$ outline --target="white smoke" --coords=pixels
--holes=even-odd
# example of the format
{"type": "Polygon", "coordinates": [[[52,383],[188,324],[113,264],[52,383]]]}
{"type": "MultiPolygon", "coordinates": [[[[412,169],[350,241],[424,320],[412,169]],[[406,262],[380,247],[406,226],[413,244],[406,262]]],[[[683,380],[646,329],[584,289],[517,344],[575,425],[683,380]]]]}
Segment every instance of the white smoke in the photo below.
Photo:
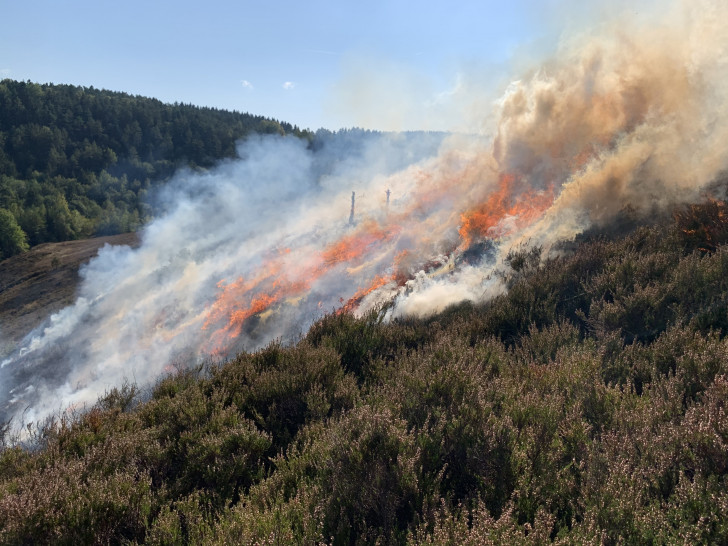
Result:
{"type": "MultiPolygon", "coordinates": [[[[32,422],[65,408],[93,404],[102,392],[127,380],[146,385],[175,363],[189,363],[219,348],[208,343],[214,331],[204,326],[211,306],[220,292],[219,283],[231,283],[254,274],[285,247],[298,248],[297,263],[286,263],[292,271],[304,261],[310,249],[323,247],[351,229],[347,224],[351,189],[358,190],[357,218],[384,213],[384,177],[403,163],[400,151],[402,136],[351,135],[347,137],[356,153],[342,157],[334,135],[317,153],[307,150],[306,141],[291,137],[253,137],[239,146],[240,159],[226,162],[205,173],[181,172],[156,195],[156,207],[166,212],[144,229],[140,247],[106,246],[80,271],[81,281],[76,303],[51,316],[42,328],[28,336],[16,353],[2,363],[0,406],[23,422],[32,422]]],[[[318,300],[279,309],[276,317],[234,340],[236,349],[254,350],[279,337],[290,339],[305,331],[313,320],[337,307],[358,289],[347,280],[330,274],[323,286],[313,285],[318,300]]],[[[410,162],[436,153],[440,135],[410,135],[410,162]]]]}

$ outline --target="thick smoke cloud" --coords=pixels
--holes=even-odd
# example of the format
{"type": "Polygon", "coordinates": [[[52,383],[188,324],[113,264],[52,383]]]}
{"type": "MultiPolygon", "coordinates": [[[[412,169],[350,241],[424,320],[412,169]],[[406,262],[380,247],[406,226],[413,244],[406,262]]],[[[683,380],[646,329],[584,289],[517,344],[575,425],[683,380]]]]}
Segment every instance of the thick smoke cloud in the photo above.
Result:
{"type": "MultiPolygon", "coordinates": [[[[640,19],[642,25],[622,18],[603,25],[600,34],[590,32],[565,40],[556,58],[542,64],[510,85],[498,104],[498,122],[492,149],[475,152],[458,182],[466,202],[459,202],[460,210],[468,210],[468,203],[486,202],[498,176],[511,175],[514,194],[525,189],[553,189],[555,199],[539,218],[500,238],[496,264],[509,249],[530,244],[550,248],[562,241],[570,240],[589,227],[605,225],[628,206],[645,216],[659,209],[699,199],[704,187],[728,167],[727,123],[728,105],[728,40],[721,27],[728,14],[728,6],[719,2],[688,2],[659,6],[662,11],[640,19]]],[[[397,291],[395,314],[426,314],[461,299],[464,292],[479,292],[484,299],[499,289],[488,275],[491,265],[475,275],[467,267],[445,278],[435,278],[397,291]]]]}
{"type": "Polygon", "coordinates": [[[252,139],[241,146],[240,157],[204,174],[183,172],[157,196],[166,212],[146,228],[139,249],[106,247],[82,272],[83,280],[77,301],[31,335],[0,369],[0,409],[26,423],[73,405],[92,404],[103,391],[127,379],[143,384],[153,381],[169,367],[211,355],[216,358],[263,346],[274,339],[293,340],[323,314],[339,308],[359,314],[382,302],[391,302],[387,317],[433,314],[461,300],[483,301],[505,290],[494,273],[511,248],[538,245],[548,250],[591,227],[608,225],[627,206],[639,216],[694,199],[728,166],[728,39],[720,24],[728,19],[728,6],[720,2],[701,1],[669,5],[637,22],[621,19],[601,24],[599,30],[564,39],[557,55],[514,80],[494,106],[494,125],[483,132],[493,137],[427,136],[425,140],[403,135],[377,139],[364,133],[325,139],[322,149],[311,151],[299,140],[287,138],[252,139]],[[352,190],[356,192],[355,221],[349,222],[352,190]]]}

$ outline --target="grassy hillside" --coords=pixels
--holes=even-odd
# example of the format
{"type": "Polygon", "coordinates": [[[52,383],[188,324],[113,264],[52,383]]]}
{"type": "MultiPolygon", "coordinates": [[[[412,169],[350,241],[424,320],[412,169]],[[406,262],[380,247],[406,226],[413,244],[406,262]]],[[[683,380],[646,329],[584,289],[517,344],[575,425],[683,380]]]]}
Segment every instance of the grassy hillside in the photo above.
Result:
{"type": "Polygon", "coordinates": [[[512,253],[505,276],[510,292],[483,305],[462,304],[428,320],[407,319],[384,324],[378,311],[359,319],[343,314],[324,317],[293,347],[272,344],[260,352],[171,374],[147,393],[127,384],[112,390],[91,410],[76,416],[65,415],[33,431],[34,449],[6,446],[0,457],[0,543],[290,544],[542,544],[603,544],[728,543],[728,339],[728,254],[721,245],[728,241],[727,206],[713,202],[680,210],[665,224],[638,228],[624,237],[591,234],[559,258],[541,261],[537,252],[512,253]]]}

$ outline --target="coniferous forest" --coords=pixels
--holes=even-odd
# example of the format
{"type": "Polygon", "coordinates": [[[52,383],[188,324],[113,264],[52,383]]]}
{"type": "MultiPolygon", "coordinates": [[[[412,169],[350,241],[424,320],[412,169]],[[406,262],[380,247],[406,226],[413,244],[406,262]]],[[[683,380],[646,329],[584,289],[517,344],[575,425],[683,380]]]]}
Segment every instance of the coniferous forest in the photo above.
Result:
{"type": "Polygon", "coordinates": [[[37,244],[134,231],[147,221],[151,213],[146,196],[152,186],[164,182],[180,167],[204,168],[236,155],[235,142],[250,134],[291,134],[307,138],[312,135],[289,124],[253,115],[182,104],[165,104],[158,100],[121,93],[69,85],[38,84],[5,79],[0,82],[0,258],[11,256],[37,244]]]}

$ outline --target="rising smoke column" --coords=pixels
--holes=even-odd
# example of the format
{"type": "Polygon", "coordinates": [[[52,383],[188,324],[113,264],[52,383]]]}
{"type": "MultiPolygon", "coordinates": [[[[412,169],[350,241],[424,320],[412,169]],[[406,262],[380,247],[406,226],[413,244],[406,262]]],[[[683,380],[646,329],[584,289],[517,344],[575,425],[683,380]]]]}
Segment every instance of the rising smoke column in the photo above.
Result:
{"type": "MultiPolygon", "coordinates": [[[[560,241],[570,240],[590,226],[606,225],[627,205],[644,215],[664,207],[699,199],[701,190],[728,166],[728,40],[722,24],[728,16],[728,6],[719,2],[684,2],[666,6],[645,26],[622,19],[604,25],[600,33],[589,32],[565,41],[557,56],[511,84],[499,102],[497,130],[490,153],[477,154],[462,173],[461,230],[478,221],[480,216],[500,207],[503,200],[496,196],[507,179],[508,196],[523,196],[538,189],[555,193],[555,199],[542,215],[507,214],[498,222],[500,258],[513,246],[540,245],[548,249],[560,241]]],[[[419,276],[409,290],[397,289],[395,314],[429,314],[462,299],[481,299],[499,290],[488,279],[487,272],[463,268],[445,279],[419,276]]]]}
{"type": "MultiPolygon", "coordinates": [[[[389,316],[428,315],[461,300],[482,301],[504,289],[491,274],[512,246],[539,245],[548,249],[592,226],[606,225],[627,205],[645,216],[657,208],[694,200],[728,163],[728,92],[727,39],[720,22],[728,20],[728,8],[719,2],[696,2],[669,5],[648,24],[619,20],[563,42],[557,56],[514,81],[497,102],[493,139],[452,136],[433,154],[396,171],[375,168],[372,162],[340,158],[324,176],[316,168],[318,157],[293,138],[254,139],[241,146],[239,161],[230,161],[205,174],[181,173],[165,192],[167,213],[146,228],[139,249],[107,248],[81,272],[84,278],[77,303],[55,316],[45,329],[30,336],[18,353],[2,363],[0,408],[26,422],[74,404],[93,403],[98,395],[126,378],[143,384],[154,380],[172,363],[260,348],[276,337],[292,341],[325,312],[335,310],[360,313],[383,301],[393,302],[389,316]],[[348,222],[351,192],[356,191],[356,222],[348,222]],[[477,248],[484,249],[477,259],[463,259],[477,248]],[[391,191],[388,207],[384,191],[391,191]]],[[[370,148],[371,158],[386,157],[387,145],[370,148]]]]}

